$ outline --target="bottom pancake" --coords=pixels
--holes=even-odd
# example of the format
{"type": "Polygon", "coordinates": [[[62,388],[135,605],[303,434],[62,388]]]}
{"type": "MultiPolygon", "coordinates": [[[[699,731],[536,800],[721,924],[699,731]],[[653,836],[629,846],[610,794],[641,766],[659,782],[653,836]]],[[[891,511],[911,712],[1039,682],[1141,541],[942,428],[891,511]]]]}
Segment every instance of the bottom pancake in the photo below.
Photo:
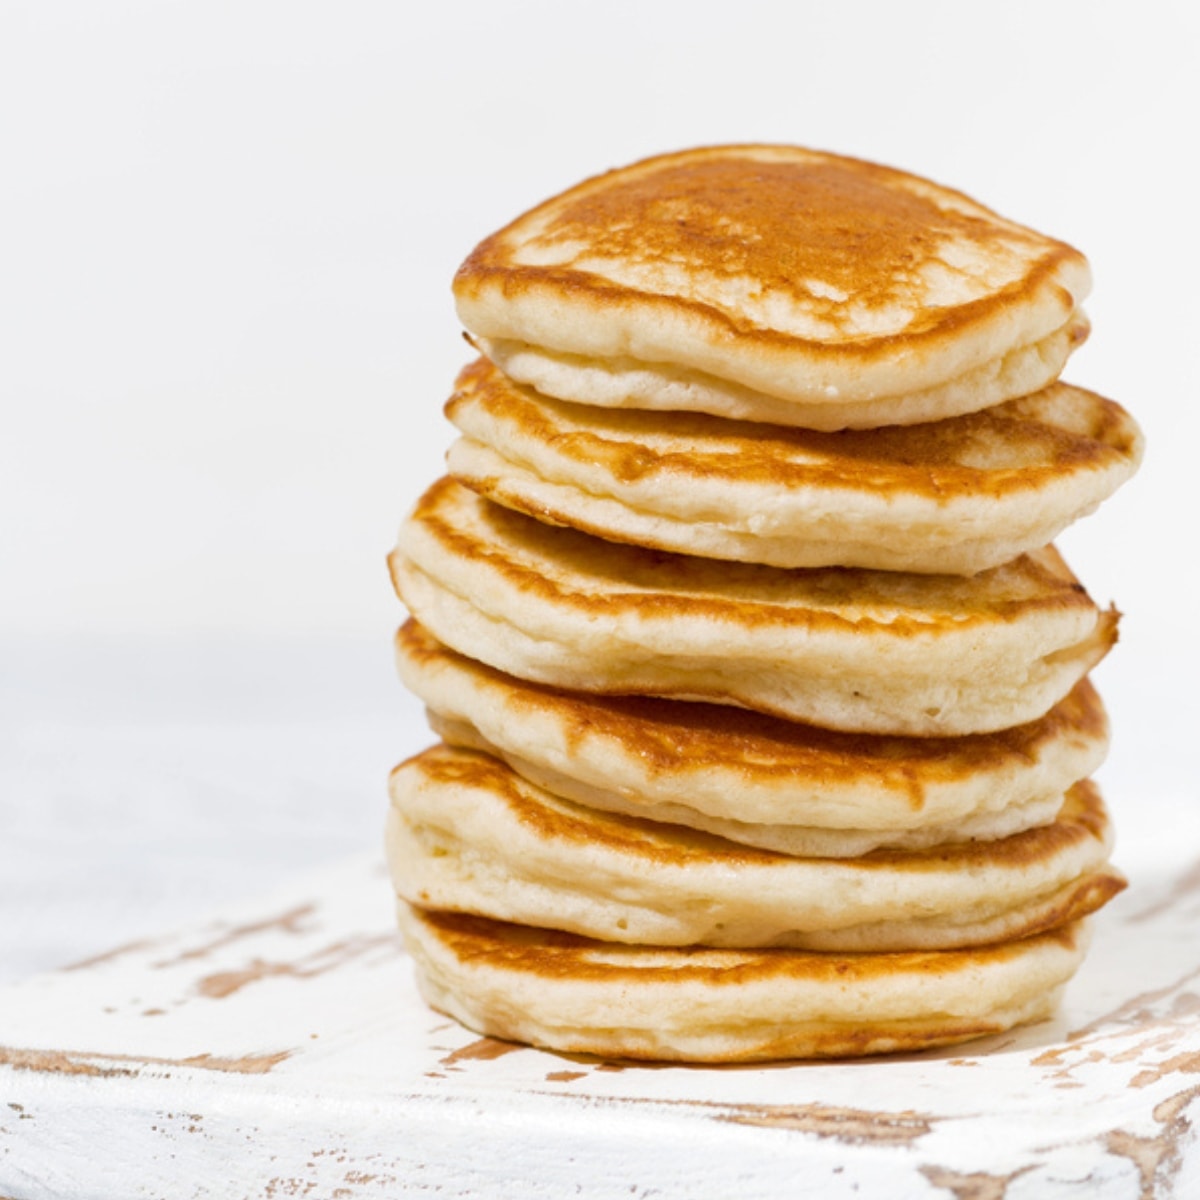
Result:
{"type": "Polygon", "coordinates": [[[432,1006],[480,1033],[560,1052],[663,1061],[723,1063],[858,1056],[925,1049],[997,1033],[1049,1016],[1086,951],[1086,929],[1078,922],[1032,938],[971,950],[877,954],[827,954],[787,950],[670,949],[618,945],[475,917],[421,910],[400,902],[399,920],[423,997],[432,1006]]]}

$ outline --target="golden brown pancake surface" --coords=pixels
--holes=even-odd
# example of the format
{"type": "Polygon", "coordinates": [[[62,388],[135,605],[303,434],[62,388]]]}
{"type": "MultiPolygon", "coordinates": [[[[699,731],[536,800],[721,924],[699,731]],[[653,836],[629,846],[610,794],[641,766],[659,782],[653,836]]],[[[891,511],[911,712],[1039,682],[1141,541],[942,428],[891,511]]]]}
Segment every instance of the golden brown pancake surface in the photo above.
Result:
{"type": "MultiPolygon", "coordinates": [[[[653,158],[586,181],[536,208],[479,244],[454,279],[460,315],[471,332],[570,354],[679,366],[815,406],[869,401],[940,386],[1066,327],[1091,284],[1087,263],[1073,248],[999,217],[961,194],[891,168],[796,147],[747,145],[704,148],[653,158]]],[[[962,412],[1008,398],[976,389],[977,397],[957,396],[952,404],[962,412]]],[[[1037,383],[1028,392],[1054,378],[1061,360],[1037,383]]]]}
{"type": "Polygon", "coordinates": [[[846,951],[883,951],[957,948],[1022,938],[1092,913],[1123,888],[1124,880],[1107,865],[1112,838],[1107,814],[1094,785],[1076,784],[1052,823],[995,841],[943,845],[920,851],[883,851],[843,859],[810,859],[757,850],[695,831],[576,806],[526,781],[490,755],[438,745],[394,770],[387,842],[394,884],[400,897],[424,907],[472,913],[532,926],[561,929],[612,942],[666,946],[783,947],[846,951]]]}
{"type": "Polygon", "coordinates": [[[1140,430],[1121,407],[1092,393],[1057,382],[1031,396],[940,422],[832,434],[689,413],[616,410],[553,401],[515,383],[483,358],[463,368],[446,412],[464,435],[448,453],[449,473],[482,494],[534,517],[612,539],[665,550],[787,567],[852,566],[933,573],[976,573],[1043,546],[1075,519],[1094,508],[1135,472],[1143,449],[1140,430]]]}
{"type": "Polygon", "coordinates": [[[398,592],[412,613],[440,640],[466,655],[525,679],[579,690],[714,700],[851,732],[933,735],[985,732],[1035,720],[1066,694],[1115,641],[1116,613],[1102,613],[1051,547],[970,578],[842,569],[802,571],[709,560],[609,543],[566,529],[553,528],[481,499],[452,481],[440,481],[427,492],[403,527],[390,563],[398,592]]]}
{"type": "Polygon", "coordinates": [[[482,1033],[558,1051],[666,1061],[749,1062],[791,1058],[858,1056],[947,1045],[1048,1017],[1085,952],[1088,932],[1080,922],[1012,943],[966,950],[857,955],[784,950],[749,951],[621,946],[477,917],[420,910],[401,903],[398,915],[424,997],[432,1006],[482,1033]]]}
{"type": "Polygon", "coordinates": [[[884,846],[916,848],[964,838],[1005,836],[1051,819],[1064,791],[1103,762],[1109,727],[1098,695],[1086,679],[1040,720],[995,733],[949,738],[898,738],[840,733],[727,706],[632,696],[603,696],[552,688],[517,679],[453,652],[411,620],[396,636],[397,665],[404,682],[427,704],[435,731],[454,744],[489,750],[533,782],[584,805],[704,829],[735,841],[795,854],[845,856],[884,846]]]}

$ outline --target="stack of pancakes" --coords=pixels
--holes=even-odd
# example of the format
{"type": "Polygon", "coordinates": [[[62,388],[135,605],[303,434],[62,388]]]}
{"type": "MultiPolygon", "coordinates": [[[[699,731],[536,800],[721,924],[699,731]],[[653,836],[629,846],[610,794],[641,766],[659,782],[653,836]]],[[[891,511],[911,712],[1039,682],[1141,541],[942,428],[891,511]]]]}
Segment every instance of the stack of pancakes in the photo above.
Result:
{"type": "Polygon", "coordinates": [[[864,1054],[950,1043],[1047,1016],[1085,951],[1085,919],[1125,885],[1108,861],[1113,833],[1091,774],[1105,755],[1108,722],[1087,674],[1115,642],[1117,613],[1099,609],[1050,543],[1134,473],[1142,450],[1138,427],[1117,404],[1057,380],[1070,351],[1086,337],[1087,261],[1071,247],[1000,218],[960,194],[895,170],[792,147],[735,145],[662,156],[590,180],[530,211],[477,247],[455,277],[459,313],[480,356],[463,370],[446,412],[462,434],[448,454],[449,473],[418,501],[389,560],[396,589],[412,615],[396,639],[401,678],[424,701],[441,742],[393,772],[387,844],[403,928],[427,1001],[479,1031],[564,1051],[701,1062],[864,1054]]]}

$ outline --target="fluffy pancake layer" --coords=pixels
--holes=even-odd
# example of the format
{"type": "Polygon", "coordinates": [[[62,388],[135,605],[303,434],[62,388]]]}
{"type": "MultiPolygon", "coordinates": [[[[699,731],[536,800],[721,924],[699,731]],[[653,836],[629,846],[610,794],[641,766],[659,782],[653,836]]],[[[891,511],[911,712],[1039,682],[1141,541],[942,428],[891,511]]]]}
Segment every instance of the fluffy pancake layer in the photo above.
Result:
{"type": "Polygon", "coordinates": [[[730,419],[831,432],[940,421],[1030,394],[1056,380],[1071,353],[1086,341],[1091,326],[1083,312],[1076,312],[1065,324],[1037,342],[1013,350],[944,384],[899,395],[856,400],[841,399],[836,403],[783,399],[671,363],[648,363],[626,358],[596,359],[556,352],[513,340],[473,337],[472,343],[508,377],[548,397],[611,409],[643,409],[662,413],[695,412],[730,419]]]}
{"type": "Polygon", "coordinates": [[[551,522],[622,542],[702,556],[790,567],[852,566],[886,570],[971,574],[1048,544],[1068,524],[1093,509],[1135,472],[1143,449],[1140,431],[1123,408],[1092,393],[1062,384],[988,410],[930,424],[831,434],[732,421],[696,414],[614,411],[550,400],[510,380],[484,359],[463,369],[446,413],[464,436],[450,448],[449,473],[488,498],[551,522]]]}
{"type": "Polygon", "coordinates": [[[563,1052],[670,1061],[737,1062],[875,1054],[953,1044],[1049,1016],[1086,950],[1086,931],[1079,922],[1019,941],[968,950],[859,955],[783,950],[675,949],[619,945],[469,916],[420,910],[400,902],[399,921],[426,1002],[482,1033],[563,1052]]]}
{"type": "Polygon", "coordinates": [[[605,393],[637,394],[639,378],[657,393],[660,371],[671,397],[651,406],[694,407],[697,392],[721,415],[824,428],[931,420],[981,408],[1039,389],[1056,378],[1082,330],[1077,307],[1091,286],[1084,256],[1060,242],[1005,220],[961,194],[902,172],[852,159],[787,146],[723,146],[659,156],[588,180],[535,208],[480,244],[458,271],[454,286],[460,319],[515,376],[528,382],[503,344],[545,355],[540,387],[568,399],[605,404],[605,393]],[[747,392],[775,398],[769,412],[747,411],[747,392]],[[545,376],[566,369],[568,386],[557,389],[545,376]],[[727,408],[723,388],[736,398],[727,408]]]}
{"type": "Polygon", "coordinates": [[[1067,788],[1099,767],[1108,746],[1108,723],[1098,695],[1086,679],[1040,720],[997,733],[951,738],[893,738],[832,732],[731,707],[642,697],[604,697],[528,683],[450,651],[412,620],[396,634],[397,667],[404,684],[428,706],[432,728],[449,743],[492,752],[528,780],[581,805],[704,830],[737,842],[795,855],[847,857],[879,848],[922,848],[945,842],[1003,837],[1052,820],[1067,788]]]}
{"type": "Polygon", "coordinates": [[[946,845],[922,852],[884,852],[844,859],[804,859],[744,847],[694,831],[579,807],[523,780],[497,759],[477,752],[437,746],[401,765],[392,775],[387,849],[397,894],[412,903],[633,944],[870,951],[958,948],[1030,936],[1093,912],[1124,887],[1124,881],[1106,865],[1112,842],[1107,814],[1094,785],[1076,784],[1053,823],[997,841],[946,845]]]}
{"type": "Polygon", "coordinates": [[[929,736],[994,731],[1039,718],[1070,691],[1115,641],[1117,613],[1100,611],[1051,547],[970,578],[839,569],[790,570],[677,555],[610,543],[568,529],[554,528],[488,502],[451,480],[441,480],[426,492],[405,524],[389,561],[396,590],[412,614],[441,641],[465,655],[522,678],[576,690],[712,700],[845,731],[929,736]]]}

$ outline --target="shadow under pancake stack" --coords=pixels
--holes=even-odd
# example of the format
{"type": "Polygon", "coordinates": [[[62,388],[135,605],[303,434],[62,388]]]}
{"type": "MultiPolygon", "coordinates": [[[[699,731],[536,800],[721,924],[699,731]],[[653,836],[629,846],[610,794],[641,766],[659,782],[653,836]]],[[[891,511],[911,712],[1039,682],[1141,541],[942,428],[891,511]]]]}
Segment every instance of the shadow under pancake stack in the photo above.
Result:
{"type": "Polygon", "coordinates": [[[527,213],[476,247],[454,279],[459,314],[480,357],[463,368],[446,412],[461,435],[448,452],[449,473],[416,503],[388,563],[410,617],[395,641],[401,678],[425,703],[439,743],[394,770],[386,840],[402,928],[427,1002],[480,1032],[566,1052],[703,1063],[856,1055],[925,1048],[997,1032],[1050,1015],[1086,950],[1087,918],[1121,889],[1108,816],[1091,776],[1107,750],[1107,718],[1087,674],[1116,641],[1117,612],[1097,607],[1051,544],[1058,532],[1096,507],[1137,469],[1140,431],[1119,405],[1058,378],[1071,351],[1087,337],[1088,263],[1072,247],[1007,221],[958,193],[888,168],[789,146],[728,146],[663,156],[593,178],[527,213]]]}

